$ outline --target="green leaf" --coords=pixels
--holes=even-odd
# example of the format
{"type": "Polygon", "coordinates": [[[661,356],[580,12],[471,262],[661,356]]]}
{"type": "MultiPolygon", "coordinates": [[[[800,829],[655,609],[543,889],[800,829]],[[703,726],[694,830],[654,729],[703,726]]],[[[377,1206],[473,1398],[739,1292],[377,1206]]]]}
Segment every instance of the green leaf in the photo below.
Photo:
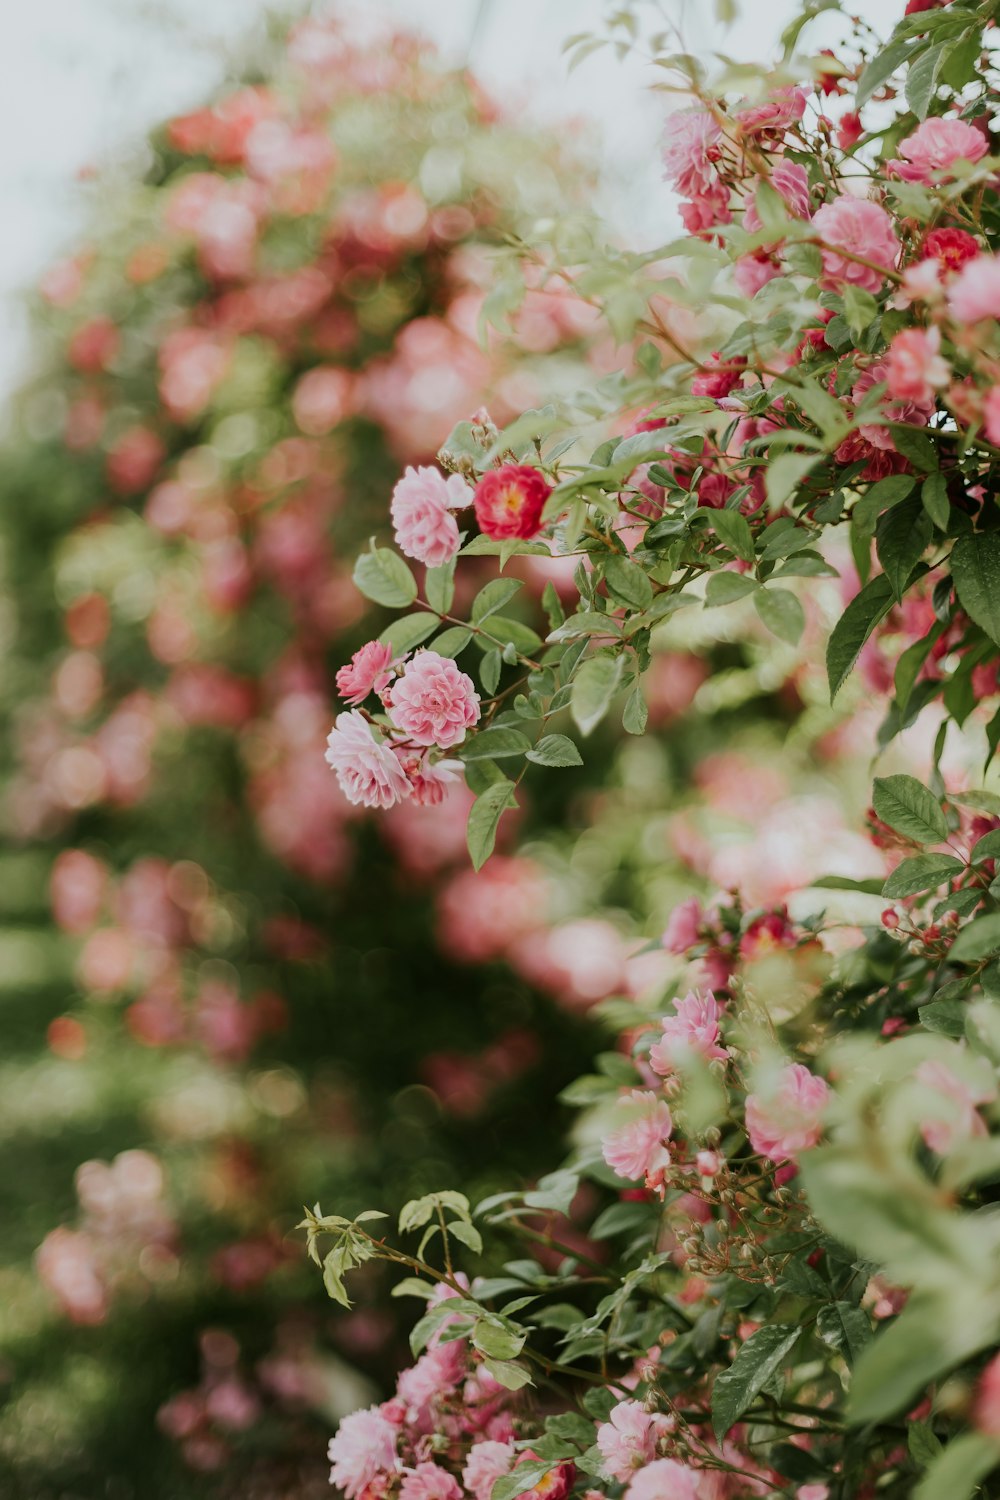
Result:
{"type": "Polygon", "coordinates": [[[328,1295],[339,1304],[348,1309],[352,1306],[346,1291],[340,1270],[341,1260],[338,1248],[329,1252],[323,1261],[323,1282],[328,1295]]]}
{"type": "Polygon", "coordinates": [[[395,653],[401,656],[426,639],[437,627],[439,623],[437,616],[427,612],[416,612],[397,619],[380,634],[379,640],[390,645],[395,653]]]}
{"type": "Polygon", "coordinates": [[[720,1442],[750,1406],[755,1398],[778,1370],[802,1333],[802,1328],[774,1324],[763,1326],[741,1346],[731,1367],[717,1376],[713,1387],[711,1400],[713,1429],[720,1442]]]}
{"type": "Polygon", "coordinates": [[[643,695],[640,682],[636,681],[635,685],[628,697],[623,714],[622,724],[626,732],[635,735],[640,735],[644,733],[648,722],[648,708],[643,695]]]}
{"type": "Polygon", "coordinates": [[[873,807],[878,818],[904,837],[920,844],[935,844],[945,841],[948,831],[944,815],[938,801],[928,789],[913,776],[900,774],[874,780],[873,807]]]}
{"type": "Polygon", "coordinates": [[[901,899],[936,888],[963,871],[964,867],[961,861],[952,856],[940,854],[921,854],[902,861],[886,880],[882,894],[893,899],[901,899]]]}
{"type": "Polygon", "coordinates": [[[707,515],[710,525],[722,542],[740,559],[748,562],[754,560],[755,554],[752,532],[746,519],[739,511],[727,509],[715,510],[700,511],[699,514],[707,515]]]}
{"type": "Polygon", "coordinates": [[[922,1027],[931,1032],[955,1038],[965,1037],[965,1024],[967,1016],[967,1007],[958,1001],[941,1000],[932,1002],[919,1008],[918,1014],[922,1027]]]}
{"type": "Polygon", "coordinates": [[[973,621],[980,626],[995,644],[1000,645],[1000,530],[963,537],[955,545],[951,554],[951,569],[959,602],[973,621]]]}
{"type": "Polygon", "coordinates": [[[807,455],[792,453],[785,453],[770,459],[765,470],[765,481],[767,497],[773,511],[787,502],[797,489],[801,481],[819,462],[822,455],[807,455]]]}
{"type": "Polygon", "coordinates": [[[477,798],[470,811],[467,832],[467,845],[475,869],[479,870],[493,852],[499,823],[504,811],[517,805],[513,784],[505,778],[488,786],[477,798]]]}
{"type": "Polygon", "coordinates": [[[842,1353],[848,1364],[852,1366],[873,1338],[870,1316],[863,1309],[846,1302],[838,1301],[821,1309],[818,1315],[816,1325],[817,1334],[824,1343],[842,1353]]]}
{"type": "Polygon", "coordinates": [[[767,628],[776,636],[791,645],[797,645],[805,626],[805,615],[801,604],[797,597],[788,590],[777,588],[762,588],[754,594],[754,602],[758,615],[767,628]]]}
{"type": "Polygon", "coordinates": [[[707,582],[705,601],[707,607],[723,606],[744,598],[760,587],[756,579],[751,575],[732,572],[728,569],[710,574],[707,582]]]}
{"type": "Polygon", "coordinates": [[[466,648],[473,638],[471,631],[464,626],[454,626],[442,632],[432,643],[432,648],[442,656],[455,658],[466,648]]]}
{"type": "Polygon", "coordinates": [[[561,1169],[544,1176],[540,1179],[536,1188],[525,1193],[523,1202],[530,1208],[553,1211],[563,1215],[568,1214],[578,1190],[580,1182],[579,1175],[570,1169],[561,1169]]]}
{"type": "Polygon", "coordinates": [[[909,39],[891,43],[873,56],[866,66],[860,78],[855,100],[855,108],[860,109],[877,89],[881,87],[892,75],[900,69],[915,52],[920,52],[919,44],[915,46],[909,39]]]}
{"type": "Polygon", "coordinates": [[[976,962],[1000,950],[1000,912],[993,912],[975,919],[961,930],[950,950],[949,957],[955,961],[976,962]]]}
{"type": "Polygon", "coordinates": [[[911,574],[930,540],[932,524],[919,502],[908,500],[893,507],[880,518],[876,530],[876,552],[897,602],[901,600],[911,574]]]}
{"type": "Polygon", "coordinates": [[[522,1351],[527,1335],[523,1332],[516,1333],[504,1326],[488,1318],[479,1318],[474,1325],[472,1332],[472,1342],[476,1349],[486,1356],[502,1360],[513,1360],[522,1351]]]}
{"type": "Polygon", "coordinates": [[[480,624],[491,616],[498,613],[523,586],[521,582],[509,579],[495,579],[488,582],[474,599],[471,610],[471,619],[474,624],[480,624]]]}
{"type": "Polygon", "coordinates": [[[387,548],[374,548],[368,553],[361,554],[356,564],[353,575],[354,584],[364,596],[376,603],[389,608],[405,608],[417,598],[417,585],[409,567],[397,553],[387,548]]]}
{"type": "Polygon", "coordinates": [[[456,561],[453,557],[449,562],[427,570],[425,577],[425,592],[428,604],[439,614],[445,614],[450,610],[454,595],[454,581],[456,561]]]}
{"type": "Polygon", "coordinates": [[[582,765],[582,758],[576,745],[568,736],[553,733],[543,736],[534,747],[528,750],[527,759],[537,764],[550,767],[565,767],[582,765]]]}
{"type": "MultiPolygon", "coordinates": [[[[472,1224],[461,1220],[448,1223],[448,1232],[477,1254],[482,1254],[483,1244],[481,1234],[472,1224]]],[[[518,1348],[515,1352],[520,1352],[518,1348]]]]}
{"type": "Polygon", "coordinates": [[[623,669],[623,658],[619,655],[614,656],[601,652],[583,661],[573,679],[570,707],[573,718],[582,733],[587,736],[605,715],[618,688],[623,669]]]}
{"type": "Polygon", "coordinates": [[[971,862],[975,864],[987,859],[995,859],[1000,858],[1000,828],[985,835],[977,841],[972,850],[970,856],[971,862]]]}
{"type": "Polygon", "coordinates": [[[921,491],[921,499],[925,512],[933,524],[943,531],[947,530],[950,519],[951,509],[945,476],[938,470],[927,476],[923,483],[921,491]]]}
{"type": "MultiPolygon", "coordinates": [[[[512,1391],[516,1391],[527,1385],[533,1384],[530,1372],[521,1365],[508,1360],[485,1358],[483,1362],[485,1368],[499,1384],[512,1391]]],[[[544,1472],[551,1468],[550,1463],[544,1472]]],[[[514,1493],[523,1493],[522,1489],[514,1493]]],[[[529,1488],[534,1486],[528,1485],[524,1488],[529,1488]]]]}
{"type": "Polygon", "coordinates": [[[521,1461],[514,1470],[496,1481],[491,1492],[491,1500],[516,1500],[516,1497],[533,1488],[543,1476],[551,1471],[554,1466],[551,1461],[534,1459],[521,1461]]]}
{"type": "Polygon", "coordinates": [[[850,283],[845,283],[842,289],[844,308],[844,314],[850,329],[855,338],[859,339],[876,320],[878,313],[878,305],[874,297],[868,292],[850,283]]]}
{"type": "Polygon", "coordinates": [[[909,67],[905,87],[906,102],[921,121],[926,118],[937,87],[940,71],[945,60],[945,48],[942,43],[926,49],[909,67]]]}
{"type": "Polygon", "coordinates": [[[499,648],[493,648],[485,653],[480,664],[479,671],[480,682],[485,693],[490,696],[496,693],[499,683],[502,667],[502,656],[499,648]]]}
{"type": "Polygon", "coordinates": [[[910,1422],[908,1433],[908,1451],[914,1462],[922,1467],[926,1467],[936,1459],[943,1450],[942,1445],[928,1422],[924,1421],[910,1422]]]}
{"type": "Polygon", "coordinates": [[[499,759],[525,755],[531,747],[531,743],[527,736],[519,731],[504,727],[496,727],[482,730],[472,736],[455,749],[454,753],[465,761],[471,761],[487,759],[499,759]]]}
{"type": "Polygon", "coordinates": [[[1000,1463],[1000,1443],[978,1432],[967,1432],[955,1438],[935,1457],[913,1492],[913,1500],[969,1500],[977,1490],[981,1481],[1000,1463]]]}
{"type": "MultiPolygon", "coordinates": [[[[492,614],[486,624],[480,627],[484,634],[477,636],[477,642],[484,651],[489,650],[492,644],[511,645],[515,653],[526,656],[538,649],[542,643],[535,630],[519,621],[497,614],[492,614]]],[[[505,655],[504,660],[512,659],[505,655]]]]}
{"type": "Polygon", "coordinates": [[[646,573],[635,563],[616,554],[608,557],[604,566],[604,575],[609,591],[618,599],[627,605],[640,609],[646,608],[652,601],[653,595],[652,585],[646,573]]]}
{"type": "Polygon", "coordinates": [[[880,574],[871,580],[850,603],[831,634],[827,650],[827,667],[831,698],[835,697],[852,670],[863,646],[877,625],[891,609],[893,602],[892,590],[887,578],[880,574]]]}
{"type": "Polygon", "coordinates": [[[928,473],[938,468],[938,452],[936,446],[926,432],[897,423],[889,422],[888,426],[896,449],[921,472],[928,473]]]}

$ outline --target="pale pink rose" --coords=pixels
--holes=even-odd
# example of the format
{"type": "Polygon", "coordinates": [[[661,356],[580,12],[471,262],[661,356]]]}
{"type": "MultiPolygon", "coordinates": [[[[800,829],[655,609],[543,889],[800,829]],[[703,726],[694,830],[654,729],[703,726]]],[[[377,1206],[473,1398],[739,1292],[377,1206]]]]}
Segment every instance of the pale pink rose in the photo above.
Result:
{"type": "Polygon", "coordinates": [[[650,1065],[656,1073],[666,1076],[693,1056],[699,1056],[706,1061],[727,1059],[728,1050],[719,1044],[719,1019],[722,1009],[712,996],[705,997],[692,990],[683,998],[675,1002],[675,1015],[662,1018],[662,1039],[651,1047],[649,1057],[650,1065]]]}
{"type": "Polygon", "coordinates": [[[740,294],[747,299],[752,299],[760,289],[781,274],[781,267],[779,261],[766,251],[760,250],[739,257],[733,264],[733,278],[740,294]]]}
{"type": "Polygon", "coordinates": [[[497,1480],[510,1472],[517,1452],[512,1442],[500,1442],[487,1440],[474,1444],[471,1449],[462,1474],[464,1486],[476,1500],[490,1500],[493,1485],[497,1480]]]}
{"type": "Polygon", "coordinates": [[[624,1121],[606,1137],[602,1146],[604,1161],[620,1176],[631,1181],[642,1180],[655,1174],[661,1174],[671,1161],[666,1146],[672,1132],[672,1117],[668,1106],[651,1091],[633,1090],[617,1102],[616,1111],[624,1121]]]}
{"type": "Polygon", "coordinates": [[[705,915],[700,902],[697,897],[692,896],[675,907],[670,916],[662,937],[662,944],[667,951],[681,956],[700,943],[699,930],[705,915]]]}
{"type": "Polygon", "coordinates": [[[936,174],[944,172],[958,161],[977,162],[987,153],[987,142],[981,131],[963,121],[955,119],[931,118],[922,122],[912,134],[900,142],[898,149],[905,160],[892,160],[886,163],[887,172],[906,181],[928,183],[935,179],[936,174]]]}
{"type": "Polygon", "coordinates": [[[882,271],[846,258],[843,251],[875,263],[877,267],[893,268],[898,257],[899,244],[890,216],[879,204],[845,194],[819,207],[813,219],[813,228],[825,247],[822,252],[825,284],[834,287],[847,282],[873,293],[881,291],[885,281],[882,271]]]}
{"type": "Polygon", "coordinates": [[[425,1411],[431,1403],[452,1392],[466,1373],[467,1359],[467,1348],[464,1340],[455,1339],[441,1343],[428,1350],[410,1367],[402,1371],[397,1382],[397,1395],[406,1404],[408,1420],[422,1426],[431,1427],[425,1411]]]}
{"type": "Polygon", "coordinates": [[[447,563],[457,552],[460,544],[458,525],[452,511],[471,505],[473,496],[470,487],[459,475],[444,476],[435,468],[409,466],[394,488],[390,509],[397,543],[404,554],[432,568],[447,563]]]}
{"type": "MultiPolygon", "coordinates": [[[[780,159],[774,167],[769,180],[771,186],[783,200],[793,217],[807,220],[810,215],[810,192],[808,175],[804,167],[796,163],[780,159]]],[[[755,200],[756,181],[750,187],[746,201],[743,226],[749,233],[756,233],[763,227],[755,200]]]]}
{"type": "Polygon", "coordinates": [[[708,193],[717,185],[717,172],[715,162],[709,154],[717,145],[721,136],[721,128],[711,112],[700,107],[671,112],[664,124],[663,147],[664,176],[683,197],[696,198],[708,193]]]}
{"type": "Polygon", "coordinates": [[[597,1427],[596,1442],[602,1454],[604,1469],[610,1478],[626,1483],[633,1475],[635,1470],[651,1463],[656,1457],[657,1440],[671,1431],[676,1423],[664,1415],[648,1412],[638,1400],[626,1400],[618,1403],[610,1412],[608,1421],[597,1427]]]}
{"type": "Polygon", "coordinates": [[[992,444],[1000,446],[1000,386],[993,386],[986,398],[983,412],[986,435],[988,439],[992,444]]]}
{"type": "Polygon", "coordinates": [[[940,330],[934,327],[927,330],[916,328],[900,331],[892,340],[885,361],[886,378],[889,395],[898,400],[914,402],[926,406],[934,404],[934,391],[946,387],[950,378],[950,370],[946,360],[940,355],[940,330]]]}
{"type": "Polygon", "coordinates": [[[806,105],[806,94],[800,87],[787,86],[776,89],[772,97],[759,104],[747,106],[736,111],[733,117],[743,135],[781,135],[792,125],[802,119],[806,105]]]}
{"type": "Polygon", "coordinates": [[[328,1457],[331,1463],[330,1483],[342,1490],[348,1500],[356,1500],[376,1478],[393,1470],[396,1464],[396,1430],[375,1407],[355,1412],[343,1418],[335,1436],[328,1445],[328,1457]]]}
{"type": "MultiPolygon", "coordinates": [[[[881,409],[886,419],[910,425],[925,426],[934,410],[933,390],[928,401],[914,399],[889,401],[882,400],[881,409]]],[[[860,407],[865,396],[876,386],[887,382],[889,377],[888,361],[884,359],[878,361],[859,375],[852,388],[852,399],[856,407],[860,407]]],[[[887,451],[894,451],[895,447],[890,430],[884,423],[870,420],[860,424],[858,430],[862,438],[875,448],[887,451]]]]}
{"type": "Polygon", "coordinates": [[[413,803],[422,807],[436,807],[443,803],[453,788],[461,782],[464,772],[462,761],[446,759],[431,763],[425,754],[422,759],[403,759],[404,769],[411,786],[413,803]]]}
{"type": "Polygon", "coordinates": [[[391,647],[378,641],[369,641],[352,656],[350,663],[341,668],[336,675],[336,686],[341,697],[352,706],[357,706],[374,691],[381,692],[389,683],[393,652],[391,647]]]}
{"type": "Polygon", "coordinates": [[[1000,257],[981,255],[967,262],[952,282],[947,293],[948,309],[954,321],[959,324],[967,324],[1000,316],[1000,257]]]}
{"type": "Polygon", "coordinates": [[[406,666],[401,677],[393,686],[388,706],[391,722],[417,744],[447,749],[462,742],[468,729],[474,726],[480,718],[480,699],[470,678],[458,668],[455,662],[432,650],[420,650],[406,666]]]}
{"type": "Polygon", "coordinates": [[[752,1094],[747,1096],[745,1114],[747,1129],[753,1151],[776,1162],[791,1160],[817,1143],[822,1133],[822,1117],[829,1094],[828,1084],[801,1064],[789,1064],[782,1069],[776,1082],[766,1095],[752,1094]]]}
{"type": "Polygon", "coordinates": [[[625,1493],[624,1500],[699,1500],[699,1477],[696,1472],[670,1459],[658,1459],[648,1465],[636,1474],[625,1493]]]}
{"type": "Polygon", "coordinates": [[[932,256],[904,268],[901,281],[891,300],[891,305],[898,309],[906,309],[916,302],[936,302],[943,296],[942,273],[942,264],[936,257],[932,256]]]}
{"type": "Polygon", "coordinates": [[[696,1166],[700,1177],[714,1178],[721,1170],[725,1159],[717,1152],[712,1150],[702,1150],[696,1153],[696,1166]]]}
{"type": "Polygon", "coordinates": [[[418,1464],[415,1470],[405,1470],[399,1493],[399,1500],[462,1500],[463,1494],[461,1487],[452,1475],[431,1461],[418,1464]]]}
{"type": "Polygon", "coordinates": [[[373,730],[359,711],[354,710],[337,716],[334,728],[328,736],[325,758],[336,774],[341,788],[348,801],[355,805],[388,808],[410,794],[410,784],[395,753],[373,730]]]}
{"type": "Polygon", "coordinates": [[[971,1085],[957,1075],[944,1062],[929,1058],[918,1066],[915,1073],[916,1081],[933,1094],[929,1118],[921,1124],[921,1134],[928,1147],[942,1156],[964,1140],[987,1134],[986,1126],[977,1111],[977,1106],[990,1102],[996,1097],[996,1088],[991,1085],[971,1085]]]}

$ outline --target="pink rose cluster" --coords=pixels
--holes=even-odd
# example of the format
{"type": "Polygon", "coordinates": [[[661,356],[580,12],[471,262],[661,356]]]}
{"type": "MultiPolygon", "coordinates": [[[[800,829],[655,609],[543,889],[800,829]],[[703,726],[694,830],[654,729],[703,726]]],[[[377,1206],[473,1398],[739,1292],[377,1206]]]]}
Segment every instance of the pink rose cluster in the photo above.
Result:
{"type": "Polygon", "coordinates": [[[746,1098],[745,1116],[748,1135],[753,1150],[776,1163],[795,1161],[800,1154],[817,1144],[822,1132],[822,1122],[830,1091],[824,1079],[812,1073],[801,1063],[785,1065],[765,1093],[750,1093],[746,1098]]]}
{"type": "Polygon", "coordinates": [[[459,474],[444,476],[432,467],[408,467],[394,489],[390,508],[396,542],[405,555],[434,568],[446,564],[456,556],[462,541],[454,512],[474,506],[477,522],[483,535],[496,540],[532,538],[541,528],[543,509],[552,489],[538,469],[528,465],[507,463],[485,472],[473,491],[459,474]]]}
{"type": "Polygon", "coordinates": [[[368,642],[337,675],[337,687],[348,702],[358,706],[372,692],[379,694],[389,722],[387,734],[357,707],[338,715],[327,740],[326,760],[336,774],[343,793],[352,804],[385,809],[410,796],[420,805],[439,804],[458,780],[461,768],[459,761],[431,759],[432,752],[449,749],[461,743],[480,717],[480,699],[470,678],[451,660],[428,648],[416,652],[412,658],[394,659],[391,648],[379,642],[368,642]]]}

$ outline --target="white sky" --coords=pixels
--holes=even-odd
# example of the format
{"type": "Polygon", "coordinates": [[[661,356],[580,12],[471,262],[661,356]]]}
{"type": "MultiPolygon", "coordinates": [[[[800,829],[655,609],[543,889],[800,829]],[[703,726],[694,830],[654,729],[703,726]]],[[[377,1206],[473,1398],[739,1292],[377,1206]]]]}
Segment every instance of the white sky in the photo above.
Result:
{"type": "MultiPolygon", "coordinates": [[[[270,7],[255,0],[6,0],[0,81],[0,395],[11,387],[25,361],[26,332],[19,302],[20,289],[35,283],[46,264],[73,245],[99,203],[100,183],[80,183],[80,170],[141,164],[142,135],[157,120],[200,103],[220,77],[249,29],[260,23],[270,7]]],[[[568,76],[560,49],[566,34],[599,28],[606,0],[487,0],[470,59],[476,71],[506,102],[549,120],[583,115],[599,127],[606,182],[603,205],[625,237],[648,240],[673,232],[673,210],[659,174],[656,146],[664,102],[647,89],[654,73],[632,58],[619,65],[601,53],[568,76]]],[[[714,25],[714,0],[661,0],[661,8],[682,23],[686,44],[694,52],[716,44],[737,58],[767,60],[782,24],[798,9],[797,0],[742,0],[740,21],[724,34],[714,25]]],[[[391,15],[432,36],[449,58],[466,60],[481,0],[346,0],[339,9],[391,15]]],[[[885,34],[903,8],[903,0],[867,0],[865,17],[885,34]]]]}

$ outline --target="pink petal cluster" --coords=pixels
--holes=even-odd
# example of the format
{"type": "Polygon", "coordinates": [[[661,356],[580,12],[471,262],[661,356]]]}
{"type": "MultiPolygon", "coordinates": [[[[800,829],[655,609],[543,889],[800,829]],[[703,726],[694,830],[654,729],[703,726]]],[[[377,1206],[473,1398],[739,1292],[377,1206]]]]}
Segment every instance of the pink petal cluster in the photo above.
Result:
{"type": "Polygon", "coordinates": [[[725,360],[718,352],[713,352],[706,358],[700,371],[691,381],[692,395],[708,397],[715,400],[728,396],[741,380],[746,364],[745,356],[725,360]]]}
{"type": "Polygon", "coordinates": [[[976,1394],[973,1411],[973,1419],[977,1429],[993,1438],[1000,1439],[1000,1355],[995,1355],[985,1367],[980,1378],[976,1394]]]}
{"type": "Polygon", "coordinates": [[[947,1064],[937,1059],[929,1059],[919,1065],[915,1073],[916,1081],[935,1096],[927,1117],[921,1125],[921,1133],[927,1146],[939,1155],[947,1153],[963,1140],[987,1134],[986,1125],[977,1111],[977,1106],[990,1102],[996,1097],[996,1086],[974,1086],[958,1076],[947,1064]]]}
{"type": "Polygon", "coordinates": [[[610,1133],[603,1142],[602,1151],[605,1162],[620,1176],[631,1182],[661,1175],[671,1160],[666,1145],[672,1133],[673,1123],[669,1107],[651,1091],[633,1090],[617,1102],[617,1110],[625,1115],[625,1122],[610,1133]]]}
{"type": "Polygon", "coordinates": [[[1000,386],[993,386],[989,392],[985,400],[983,412],[985,432],[989,441],[996,446],[1000,446],[1000,386]]]}
{"type": "MultiPolygon", "coordinates": [[[[925,426],[934,410],[934,395],[931,389],[928,400],[919,400],[912,397],[904,400],[883,401],[880,408],[887,420],[917,426],[925,426]]],[[[889,375],[888,360],[882,359],[860,373],[852,388],[852,399],[856,407],[860,407],[868,392],[888,381],[889,375]]],[[[889,452],[896,450],[890,429],[882,422],[869,420],[861,423],[858,430],[862,438],[874,448],[889,452]]]]}
{"type": "Polygon", "coordinates": [[[719,1044],[721,1007],[712,996],[704,997],[692,991],[675,1003],[675,1015],[662,1018],[662,1038],[651,1047],[649,1057],[650,1065],[656,1073],[666,1076],[693,1056],[699,1056],[706,1061],[725,1060],[729,1055],[727,1049],[719,1044]]]}
{"type": "Polygon", "coordinates": [[[432,764],[426,756],[409,757],[404,752],[400,758],[411,789],[412,801],[422,807],[439,806],[462,779],[463,764],[456,760],[440,760],[432,764]]]}
{"type": "Polygon", "coordinates": [[[897,400],[925,406],[933,405],[935,391],[946,387],[950,378],[950,368],[940,353],[941,338],[939,329],[935,327],[928,329],[914,328],[902,330],[894,336],[885,360],[885,372],[889,395],[897,400]]]}
{"type": "Polygon", "coordinates": [[[806,95],[800,87],[787,86],[776,89],[771,97],[760,104],[747,106],[735,112],[734,119],[741,133],[747,135],[778,137],[792,125],[802,119],[806,106],[806,95]]]}
{"type": "Polygon", "coordinates": [[[949,312],[957,324],[975,323],[987,318],[1000,318],[1000,256],[980,255],[967,261],[948,289],[947,298],[949,312]]]}
{"type": "Polygon", "coordinates": [[[389,669],[393,660],[393,652],[391,647],[378,641],[369,641],[352,656],[350,663],[339,669],[336,675],[336,685],[341,698],[355,707],[373,692],[380,692],[388,685],[391,675],[389,669]]]}
{"type": "Polygon", "coordinates": [[[471,680],[453,661],[432,650],[417,651],[392,690],[389,710],[391,722],[417,744],[447,749],[462,742],[468,729],[474,726],[480,718],[480,699],[471,680]]]}
{"type": "Polygon", "coordinates": [[[699,1477],[695,1471],[670,1459],[658,1459],[648,1465],[636,1474],[625,1493],[624,1500],[699,1500],[699,1477]]]}
{"type": "Polygon", "coordinates": [[[694,199],[711,194],[718,184],[716,162],[722,130],[714,115],[707,109],[697,107],[671,112],[665,123],[663,135],[664,176],[681,196],[694,199]]]}
{"type": "Polygon", "coordinates": [[[830,1091],[827,1083],[800,1064],[788,1064],[781,1070],[776,1085],[765,1096],[753,1093],[747,1096],[745,1113],[746,1125],[752,1148],[759,1154],[777,1162],[792,1160],[817,1143],[822,1132],[822,1117],[830,1091]]]}
{"type": "Polygon", "coordinates": [[[899,150],[904,160],[892,160],[887,163],[887,168],[893,175],[910,182],[931,183],[938,174],[946,171],[958,161],[977,162],[987,153],[987,141],[981,131],[963,121],[955,119],[931,118],[922,122],[915,132],[900,142],[899,150]]]}
{"type": "Polygon", "coordinates": [[[513,1443],[485,1440],[472,1446],[462,1473],[464,1486],[476,1500],[491,1500],[491,1494],[494,1483],[509,1472],[513,1466],[516,1453],[513,1443]]]}
{"type": "Polygon", "coordinates": [[[601,1452],[605,1471],[612,1478],[620,1482],[628,1482],[636,1470],[653,1462],[656,1457],[658,1439],[672,1430],[675,1424],[669,1417],[647,1411],[640,1401],[626,1400],[619,1403],[610,1411],[608,1421],[597,1427],[596,1442],[601,1452]]]}
{"type": "Polygon", "coordinates": [[[452,512],[472,504],[472,492],[461,476],[452,474],[446,478],[435,468],[409,466],[395,486],[390,508],[397,543],[405,555],[432,567],[442,566],[454,557],[460,546],[458,524],[452,512]]]}
{"type": "MultiPolygon", "coordinates": [[[[805,220],[809,219],[811,206],[808,173],[800,164],[780,159],[775,165],[769,178],[770,184],[780,196],[793,216],[805,220]]],[[[743,226],[748,232],[755,233],[763,228],[753,191],[748,196],[744,217],[743,226]]]]}
{"type": "Polygon", "coordinates": [[[449,1472],[432,1462],[423,1462],[417,1464],[415,1469],[405,1471],[399,1492],[399,1500],[462,1500],[463,1494],[461,1487],[449,1472]]]}
{"type": "Polygon", "coordinates": [[[887,269],[894,269],[899,253],[899,243],[889,214],[879,204],[844,194],[819,208],[813,218],[813,227],[825,247],[822,251],[824,282],[832,288],[847,282],[873,293],[880,291],[886,280],[881,271],[847,258],[842,252],[865,259],[887,269]]]}
{"type": "Polygon", "coordinates": [[[701,941],[699,930],[705,915],[698,897],[690,897],[675,907],[670,916],[661,940],[664,948],[669,952],[680,956],[684,955],[701,941]]]}
{"type": "Polygon", "coordinates": [[[410,784],[394,751],[377,735],[360,712],[353,710],[338,716],[327,740],[325,759],[334,771],[344,794],[352,804],[387,809],[410,793],[410,784]]]}
{"type": "Polygon", "coordinates": [[[396,1429],[376,1407],[355,1412],[343,1418],[336,1434],[328,1445],[328,1457],[331,1463],[330,1483],[342,1491],[348,1500],[356,1500],[379,1475],[394,1467],[396,1460],[396,1429]]]}

